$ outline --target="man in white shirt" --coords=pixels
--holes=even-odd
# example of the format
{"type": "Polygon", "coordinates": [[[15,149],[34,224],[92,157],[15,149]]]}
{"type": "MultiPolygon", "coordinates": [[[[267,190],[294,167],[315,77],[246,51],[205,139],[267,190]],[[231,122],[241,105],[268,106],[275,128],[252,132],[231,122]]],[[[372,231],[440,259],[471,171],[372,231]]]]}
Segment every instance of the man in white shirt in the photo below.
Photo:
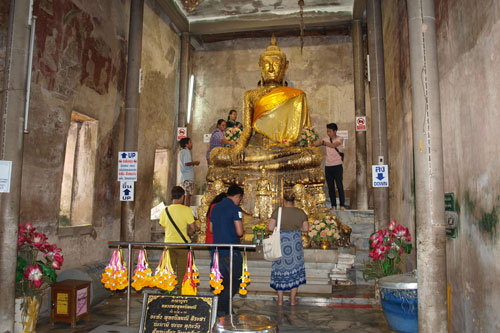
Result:
{"type": "Polygon", "coordinates": [[[185,196],[184,205],[190,207],[190,202],[191,196],[193,192],[194,186],[194,166],[200,165],[200,161],[192,161],[191,153],[192,145],[191,139],[187,137],[181,139],[179,143],[180,143],[181,149],[178,156],[178,184],[183,188],[185,192],[185,196]]]}

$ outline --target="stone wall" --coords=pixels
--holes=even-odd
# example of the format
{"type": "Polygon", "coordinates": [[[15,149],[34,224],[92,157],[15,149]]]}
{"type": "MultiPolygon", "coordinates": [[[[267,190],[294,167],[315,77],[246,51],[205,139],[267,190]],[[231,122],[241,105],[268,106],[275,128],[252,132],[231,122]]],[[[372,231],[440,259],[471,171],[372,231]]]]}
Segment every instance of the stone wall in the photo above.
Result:
{"type": "MultiPolygon", "coordinates": [[[[298,37],[278,38],[277,44],[286,55],[289,62],[286,78],[290,86],[306,91],[312,124],[322,136],[326,135],[326,123],[336,122],[341,130],[348,130],[349,138],[346,142],[346,159],[344,169],[344,186],[347,195],[354,203],[355,179],[354,87],[353,82],[352,43],[350,37],[306,37],[302,54],[298,37]]],[[[205,180],[207,165],[205,155],[209,145],[203,142],[203,133],[212,133],[219,118],[227,119],[228,111],[233,108],[238,111],[238,120],[242,120],[243,95],[245,91],[255,88],[260,78],[258,63],[260,54],[265,51],[270,42],[270,38],[260,38],[258,39],[242,39],[206,44],[203,49],[195,50],[193,71],[195,78],[195,89],[192,121],[189,129],[193,140],[193,158],[201,161],[201,165],[195,168],[196,183],[200,190],[205,180]]]]}
{"type": "Polygon", "coordinates": [[[10,1],[2,1],[0,4],[0,94],[3,94],[4,76],[5,62],[8,32],[8,22],[10,5],[10,1]]]}
{"type": "Polygon", "coordinates": [[[500,146],[498,140],[498,106],[500,102],[500,84],[498,80],[500,69],[498,65],[500,50],[500,7],[497,2],[486,0],[472,1],[462,0],[454,1],[437,0],[435,4],[438,29],[437,33],[444,157],[445,191],[455,193],[460,216],[458,238],[447,240],[448,281],[451,286],[450,332],[500,332],[500,319],[497,314],[500,303],[500,233],[499,215],[500,211],[500,178],[498,172],[500,165],[500,146]]]}
{"type": "MultiPolygon", "coordinates": [[[[389,172],[390,188],[389,186],[390,220],[395,219],[404,226],[409,228],[413,240],[415,240],[415,217],[413,157],[413,138],[411,100],[411,84],[409,60],[408,20],[405,2],[394,0],[382,1],[384,52],[386,84],[386,102],[389,172]]],[[[408,263],[408,269],[413,269],[415,265],[415,252],[414,250],[408,263]]]]}
{"type": "MultiPolygon", "coordinates": [[[[117,181],[117,153],[123,149],[124,103],[129,15],[130,1],[37,0],[34,5],[34,13],[38,18],[34,59],[29,134],[25,136],[21,210],[21,222],[31,221],[38,229],[48,233],[50,239],[63,249],[66,269],[109,258],[108,240],[119,240],[120,216],[119,185],[117,181]],[[94,185],[91,227],[59,228],[59,209],[66,140],[73,110],[98,121],[95,163],[88,168],[95,167],[94,185]]],[[[169,22],[150,2],[146,1],[144,17],[142,90],[139,119],[139,168],[136,186],[136,240],[149,240],[151,225],[149,218],[152,196],[153,165],[156,147],[172,149],[175,117],[174,103],[176,90],[179,44],[177,34],[169,27],[169,22]]]]}

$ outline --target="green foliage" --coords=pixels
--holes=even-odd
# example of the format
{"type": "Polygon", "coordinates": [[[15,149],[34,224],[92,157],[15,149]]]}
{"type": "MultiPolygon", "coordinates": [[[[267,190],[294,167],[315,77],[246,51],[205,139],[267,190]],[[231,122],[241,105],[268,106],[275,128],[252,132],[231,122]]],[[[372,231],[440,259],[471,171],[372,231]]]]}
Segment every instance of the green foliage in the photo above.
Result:
{"type": "Polygon", "coordinates": [[[497,207],[494,207],[490,213],[486,212],[483,211],[479,225],[481,230],[490,234],[492,238],[496,234],[498,221],[499,221],[497,209],[497,207]]]}
{"type": "Polygon", "coordinates": [[[60,215],[59,218],[59,225],[62,226],[70,226],[70,220],[68,216],[64,215],[60,215]]]}

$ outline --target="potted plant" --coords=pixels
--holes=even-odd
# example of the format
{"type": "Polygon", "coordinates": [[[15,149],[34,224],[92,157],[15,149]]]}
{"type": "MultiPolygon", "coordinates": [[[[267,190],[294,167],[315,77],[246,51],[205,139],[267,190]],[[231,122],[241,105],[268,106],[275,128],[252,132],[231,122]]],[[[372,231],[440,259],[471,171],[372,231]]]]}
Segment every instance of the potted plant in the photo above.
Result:
{"type": "Polygon", "coordinates": [[[55,244],[48,244],[46,234],[37,232],[29,221],[28,224],[19,224],[18,247],[18,251],[16,271],[16,284],[15,288],[16,302],[16,316],[15,320],[16,324],[21,326],[23,332],[30,332],[35,330],[37,316],[42,296],[44,292],[52,283],[56,282],[56,270],[60,269],[63,262],[63,257],[61,253],[61,249],[55,244]]]}
{"type": "Polygon", "coordinates": [[[390,327],[399,332],[418,332],[417,296],[416,279],[414,275],[402,274],[406,261],[406,256],[411,253],[412,247],[411,240],[411,236],[408,229],[401,226],[393,219],[387,229],[382,229],[377,231],[370,236],[370,248],[369,257],[371,258],[370,262],[366,263],[363,273],[363,277],[366,281],[375,279],[377,285],[380,284],[380,298],[383,310],[390,327]]]}
{"type": "Polygon", "coordinates": [[[331,216],[327,215],[320,220],[315,220],[310,228],[309,235],[310,240],[313,247],[325,249],[331,248],[340,237],[340,234],[338,228],[338,221],[336,216],[331,216]]]}

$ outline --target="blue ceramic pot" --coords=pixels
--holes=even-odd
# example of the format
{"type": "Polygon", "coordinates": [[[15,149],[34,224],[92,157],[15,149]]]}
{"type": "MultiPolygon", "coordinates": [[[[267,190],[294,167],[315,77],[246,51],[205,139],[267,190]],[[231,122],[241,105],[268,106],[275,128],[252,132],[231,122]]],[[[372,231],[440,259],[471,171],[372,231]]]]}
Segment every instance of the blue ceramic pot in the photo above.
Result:
{"type": "Polygon", "coordinates": [[[385,316],[390,327],[397,332],[412,333],[418,333],[418,306],[417,289],[401,289],[381,288],[380,292],[381,298],[381,303],[385,316]]]}

